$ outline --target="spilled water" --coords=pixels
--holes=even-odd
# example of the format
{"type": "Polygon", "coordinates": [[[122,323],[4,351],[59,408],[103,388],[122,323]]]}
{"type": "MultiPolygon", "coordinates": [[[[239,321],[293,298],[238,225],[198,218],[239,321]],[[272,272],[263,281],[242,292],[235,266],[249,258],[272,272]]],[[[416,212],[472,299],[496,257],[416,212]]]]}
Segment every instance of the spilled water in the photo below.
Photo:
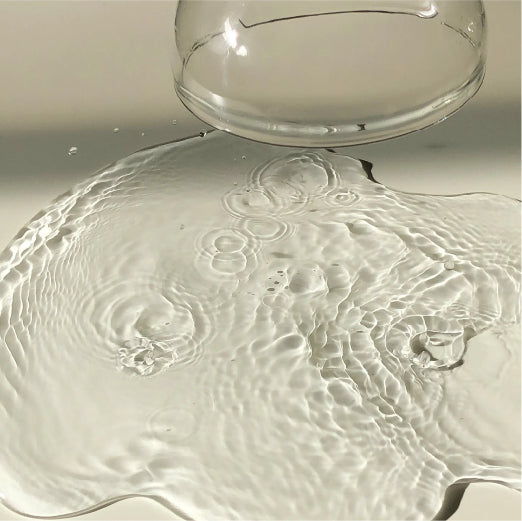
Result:
{"type": "Polygon", "coordinates": [[[289,149],[256,143],[218,133],[210,134],[145,150],[123,159],[61,197],[24,228],[0,257],[0,490],[5,505],[21,512],[45,517],[85,510],[125,495],[152,495],[181,516],[200,519],[432,519],[440,509],[447,486],[458,481],[493,480],[520,488],[520,202],[484,193],[447,197],[399,193],[378,184],[365,171],[369,166],[334,151],[289,149]]]}

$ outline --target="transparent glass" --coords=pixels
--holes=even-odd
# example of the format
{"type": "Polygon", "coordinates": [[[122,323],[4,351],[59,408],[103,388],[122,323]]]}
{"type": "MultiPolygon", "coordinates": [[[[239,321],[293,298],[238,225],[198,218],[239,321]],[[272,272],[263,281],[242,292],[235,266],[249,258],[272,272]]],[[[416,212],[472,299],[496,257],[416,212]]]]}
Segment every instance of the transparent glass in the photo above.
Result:
{"type": "Polygon", "coordinates": [[[255,140],[283,145],[321,147],[359,144],[386,139],[417,130],[443,120],[463,105],[480,87],[485,72],[485,11],[481,1],[380,0],[266,1],[218,1],[180,0],[176,16],[176,44],[180,60],[175,76],[176,92],[187,108],[199,118],[216,128],[255,140]]]}

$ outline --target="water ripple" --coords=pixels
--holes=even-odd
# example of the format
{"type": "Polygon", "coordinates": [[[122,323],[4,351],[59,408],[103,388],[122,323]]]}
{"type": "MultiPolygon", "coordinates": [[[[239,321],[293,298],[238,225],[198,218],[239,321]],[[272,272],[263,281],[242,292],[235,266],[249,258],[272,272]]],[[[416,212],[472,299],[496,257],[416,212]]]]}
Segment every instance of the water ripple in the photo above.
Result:
{"type": "Polygon", "coordinates": [[[448,487],[456,481],[491,480],[520,488],[520,279],[520,203],[503,197],[483,194],[448,197],[402,194],[377,184],[367,172],[369,166],[334,151],[289,149],[250,142],[216,132],[148,149],[121,160],[56,200],[24,227],[0,257],[0,481],[3,502],[15,510],[38,516],[68,515],[130,494],[156,497],[183,517],[197,519],[434,519],[448,487]]]}

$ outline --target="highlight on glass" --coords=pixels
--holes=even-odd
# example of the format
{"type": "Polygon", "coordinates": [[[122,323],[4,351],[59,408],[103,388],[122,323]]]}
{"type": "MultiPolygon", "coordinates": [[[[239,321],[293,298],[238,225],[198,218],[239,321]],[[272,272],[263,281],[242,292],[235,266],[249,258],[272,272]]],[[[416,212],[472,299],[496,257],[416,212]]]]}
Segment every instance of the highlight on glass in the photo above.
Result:
{"type": "Polygon", "coordinates": [[[248,1],[220,1],[180,0],[176,13],[175,32],[179,66],[175,73],[175,85],[178,96],[192,113],[212,126],[250,139],[283,145],[319,147],[361,144],[386,139],[421,129],[443,120],[458,109],[477,92],[483,80],[485,69],[486,28],[484,7],[481,1],[380,0],[248,1]]]}

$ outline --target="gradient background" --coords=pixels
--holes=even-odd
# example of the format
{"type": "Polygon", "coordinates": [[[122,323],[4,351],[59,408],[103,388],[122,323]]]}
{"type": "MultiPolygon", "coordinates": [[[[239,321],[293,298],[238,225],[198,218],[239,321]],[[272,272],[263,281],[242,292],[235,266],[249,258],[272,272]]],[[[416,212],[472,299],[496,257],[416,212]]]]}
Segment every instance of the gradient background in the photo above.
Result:
{"type": "MultiPolygon", "coordinates": [[[[173,47],[173,25],[176,1],[41,1],[0,0],[0,247],[4,248],[20,228],[55,197],[105,165],[144,147],[194,134],[208,127],[190,114],[181,104],[174,93],[171,66],[178,63],[173,47]],[[67,150],[72,146],[78,147],[77,155],[68,157],[67,150]]],[[[390,141],[350,148],[350,155],[374,162],[374,177],[388,186],[406,191],[450,194],[481,191],[498,193],[520,198],[520,127],[521,9],[519,0],[486,0],[489,34],[486,79],[479,93],[458,113],[440,125],[390,141]]],[[[459,509],[451,519],[521,519],[520,494],[497,485],[475,484],[470,486],[459,509]]],[[[175,519],[170,512],[151,501],[134,498],[79,517],[85,519],[175,519]]],[[[13,514],[0,506],[0,519],[24,519],[13,514]]]]}

